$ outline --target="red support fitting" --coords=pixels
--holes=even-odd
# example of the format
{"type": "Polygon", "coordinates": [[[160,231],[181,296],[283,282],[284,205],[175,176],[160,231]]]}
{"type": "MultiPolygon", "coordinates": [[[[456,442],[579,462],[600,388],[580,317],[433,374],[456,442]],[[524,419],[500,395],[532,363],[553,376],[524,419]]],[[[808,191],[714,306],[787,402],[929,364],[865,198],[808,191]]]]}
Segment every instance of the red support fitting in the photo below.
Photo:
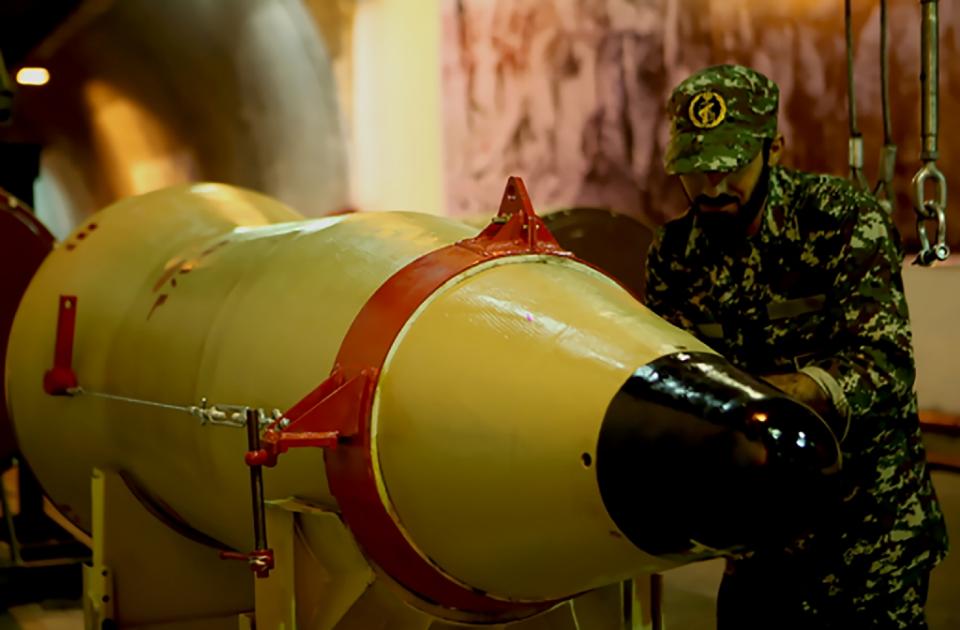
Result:
{"type": "Polygon", "coordinates": [[[510,177],[505,188],[498,214],[486,228],[476,237],[460,241],[458,245],[487,256],[540,253],[565,256],[572,255],[562,249],[540,217],[535,212],[522,179],[518,177],[510,177]]]}
{"type": "Polygon", "coordinates": [[[291,448],[312,447],[335,449],[339,444],[356,436],[359,429],[359,416],[368,408],[379,371],[372,368],[361,370],[360,374],[348,380],[338,365],[328,378],[269,427],[262,436],[260,450],[246,452],[245,459],[248,466],[275,466],[279,456],[291,448]]]}
{"type": "Polygon", "coordinates": [[[52,395],[72,395],[70,390],[78,387],[78,379],[72,367],[72,357],[75,329],[77,302],[77,296],[61,295],[59,301],[59,308],[55,344],[54,363],[52,368],[45,373],[43,381],[43,386],[46,393],[52,395]]]}

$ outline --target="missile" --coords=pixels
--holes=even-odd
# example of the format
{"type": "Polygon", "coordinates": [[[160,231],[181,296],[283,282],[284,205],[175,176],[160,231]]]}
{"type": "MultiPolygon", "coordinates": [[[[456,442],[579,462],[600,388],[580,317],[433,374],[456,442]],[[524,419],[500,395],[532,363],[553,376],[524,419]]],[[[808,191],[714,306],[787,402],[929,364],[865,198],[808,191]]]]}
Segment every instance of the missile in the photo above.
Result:
{"type": "MultiPolygon", "coordinates": [[[[10,332],[5,395],[21,448],[56,506],[95,538],[109,510],[91,503],[91,473],[117,475],[153,516],[207,544],[246,559],[267,585],[284,571],[294,585],[281,596],[296,600],[299,625],[335,629],[376,627],[357,620],[409,615],[430,623],[537,624],[547,615],[572,614],[570,601],[644,574],[784,540],[821,514],[841,459],[836,441],[822,418],[769,385],[740,371],[703,343],[654,315],[614,279],[560,249],[534,211],[520,179],[510,178],[499,213],[480,233],[452,219],[413,213],[356,213],[308,220],[273,199],[226,185],[202,184],[170,188],[120,201],[90,218],[44,260],[23,296],[10,332]],[[338,591],[346,546],[357,548],[349,562],[367,577],[358,591],[338,591]],[[316,516],[342,523],[342,537],[310,537],[307,522],[316,516]],[[286,512],[296,511],[300,534],[262,527],[286,512]],[[303,577],[307,565],[327,567],[316,583],[303,577]],[[266,533],[282,553],[259,547],[266,533]]],[[[113,574],[114,619],[123,618],[136,598],[118,569],[113,574]]],[[[269,615],[259,589],[253,607],[260,627],[278,627],[269,615]]],[[[122,523],[100,533],[106,547],[122,523]]]]}

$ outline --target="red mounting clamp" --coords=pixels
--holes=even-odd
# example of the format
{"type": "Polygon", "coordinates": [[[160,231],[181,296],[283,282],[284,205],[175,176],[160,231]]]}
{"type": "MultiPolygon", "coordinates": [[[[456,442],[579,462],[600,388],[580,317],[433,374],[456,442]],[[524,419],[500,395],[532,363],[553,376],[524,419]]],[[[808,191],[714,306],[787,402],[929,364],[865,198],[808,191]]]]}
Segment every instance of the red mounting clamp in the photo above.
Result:
{"type": "Polygon", "coordinates": [[[328,378],[275,422],[264,432],[259,449],[247,452],[245,459],[248,466],[275,466],[279,455],[291,448],[306,447],[336,448],[339,443],[355,436],[359,429],[359,416],[368,407],[367,403],[372,395],[378,371],[372,368],[361,370],[358,375],[347,380],[341,368],[337,365],[328,378]]]}
{"type": "Polygon", "coordinates": [[[292,448],[307,447],[336,448],[339,443],[356,436],[359,430],[360,416],[369,406],[378,371],[374,369],[364,369],[348,380],[340,367],[336,366],[330,376],[278,420],[274,421],[261,438],[259,425],[260,413],[253,409],[246,409],[246,423],[248,438],[248,449],[244,460],[250,468],[255,550],[249,553],[226,551],[220,553],[220,559],[246,560],[258,578],[266,578],[274,567],[274,553],[267,545],[266,514],[261,467],[276,465],[279,455],[292,448]]]}
{"type": "Polygon", "coordinates": [[[518,177],[509,177],[498,214],[480,234],[473,238],[460,241],[458,245],[485,255],[497,255],[533,253],[547,253],[555,255],[572,255],[563,249],[555,239],[542,219],[536,214],[522,179],[518,177]]]}
{"type": "Polygon", "coordinates": [[[43,381],[44,390],[47,394],[68,396],[72,394],[71,390],[78,387],[78,379],[72,367],[72,357],[75,328],[77,301],[77,296],[61,295],[59,301],[59,309],[55,345],[54,364],[52,368],[45,373],[43,381]]]}

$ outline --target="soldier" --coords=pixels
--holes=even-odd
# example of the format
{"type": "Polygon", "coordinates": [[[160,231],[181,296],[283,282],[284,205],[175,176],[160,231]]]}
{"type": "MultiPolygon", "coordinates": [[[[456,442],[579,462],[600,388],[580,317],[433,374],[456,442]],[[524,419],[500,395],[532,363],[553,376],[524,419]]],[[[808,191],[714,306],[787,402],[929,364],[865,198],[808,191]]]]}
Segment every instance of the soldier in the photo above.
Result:
{"type": "Polygon", "coordinates": [[[841,178],[800,172],[778,165],[785,142],[777,127],[779,89],[770,79],[744,66],[724,65],[704,69],[679,84],[670,97],[671,139],[664,161],[668,174],[678,175],[691,204],[686,214],[660,228],[651,246],[647,263],[647,306],[670,322],[693,333],[744,370],[757,374],[820,413],[834,431],[843,448],[842,503],[826,524],[779,550],[758,549],[730,561],[718,594],[718,629],[723,630],[802,628],[926,628],[924,609],[930,570],[946,555],[946,526],[926,466],[913,387],[915,373],[909,321],[900,272],[902,254],[894,225],[872,196],[858,191],[841,178]]]}

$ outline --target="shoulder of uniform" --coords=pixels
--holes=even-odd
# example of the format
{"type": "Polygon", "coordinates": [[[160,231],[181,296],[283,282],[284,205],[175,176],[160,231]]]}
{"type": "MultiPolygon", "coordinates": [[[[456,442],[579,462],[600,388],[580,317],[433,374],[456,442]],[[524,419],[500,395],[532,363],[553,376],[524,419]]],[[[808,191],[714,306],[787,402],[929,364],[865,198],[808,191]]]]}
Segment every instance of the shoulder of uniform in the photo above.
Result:
{"type": "Polygon", "coordinates": [[[853,222],[865,214],[884,212],[876,200],[870,193],[857,189],[849,180],[836,176],[793,171],[788,174],[795,182],[794,190],[801,214],[802,221],[809,230],[832,229],[853,222]]]}

